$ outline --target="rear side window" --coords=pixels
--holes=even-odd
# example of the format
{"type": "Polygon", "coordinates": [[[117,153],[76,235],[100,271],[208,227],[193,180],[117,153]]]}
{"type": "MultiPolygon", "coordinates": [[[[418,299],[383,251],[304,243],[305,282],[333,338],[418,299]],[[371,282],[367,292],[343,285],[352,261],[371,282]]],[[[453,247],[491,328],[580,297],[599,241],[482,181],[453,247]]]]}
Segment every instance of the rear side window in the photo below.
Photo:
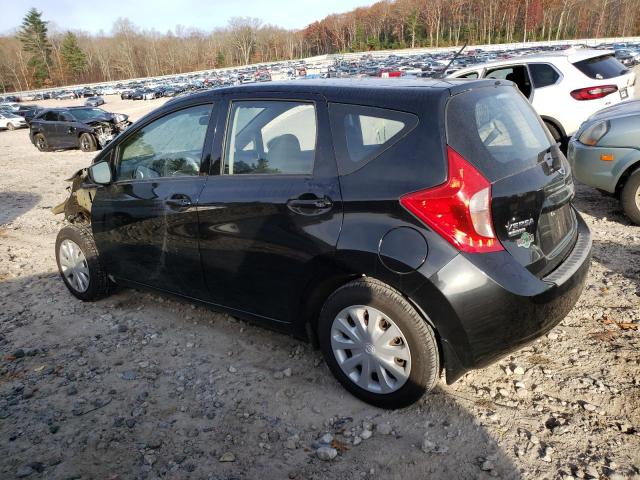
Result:
{"type": "Polygon", "coordinates": [[[549,64],[537,63],[528,64],[532,81],[535,88],[540,88],[552,85],[556,83],[561,75],[549,64]]]}
{"type": "Polygon", "coordinates": [[[353,172],[378,156],[396,143],[404,136],[416,127],[418,120],[417,116],[409,113],[386,109],[349,104],[331,103],[329,107],[331,127],[334,139],[334,144],[338,160],[339,174],[345,175],[353,172]]]}
{"type": "Polygon", "coordinates": [[[542,155],[552,144],[539,118],[528,102],[512,88],[504,87],[493,88],[489,87],[472,90],[452,97],[448,103],[446,116],[448,144],[476,167],[489,181],[495,181],[525,170],[537,164],[542,155]]]}
{"type": "Polygon", "coordinates": [[[629,71],[612,55],[605,55],[580,61],[573,64],[573,65],[589,78],[599,80],[613,78],[626,74],[629,71]]]}
{"type": "Polygon", "coordinates": [[[315,107],[313,103],[289,101],[237,101],[232,104],[227,130],[224,173],[236,175],[241,174],[311,174],[313,170],[317,132],[315,107]]]}
{"type": "Polygon", "coordinates": [[[54,111],[47,111],[42,117],[43,120],[48,121],[58,121],[59,119],[58,113],[54,111]]]}

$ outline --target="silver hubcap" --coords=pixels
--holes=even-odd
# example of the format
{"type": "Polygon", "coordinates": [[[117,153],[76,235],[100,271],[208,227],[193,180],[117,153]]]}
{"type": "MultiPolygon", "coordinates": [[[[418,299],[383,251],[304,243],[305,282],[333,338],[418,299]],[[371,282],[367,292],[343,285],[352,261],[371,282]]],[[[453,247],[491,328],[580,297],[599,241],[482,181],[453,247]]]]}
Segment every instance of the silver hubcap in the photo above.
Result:
{"type": "Polygon", "coordinates": [[[411,367],[411,356],[409,346],[401,330],[390,318],[380,311],[369,306],[355,305],[344,309],[334,319],[331,330],[331,345],[336,361],[344,373],[357,385],[370,392],[384,394],[391,393],[401,388],[409,378],[411,367]]]}
{"type": "Polygon", "coordinates": [[[59,249],[59,260],[62,273],[71,287],[78,292],[84,292],[88,289],[89,283],[89,270],[86,258],[78,245],[71,240],[66,239],[61,242],[59,249]]]}

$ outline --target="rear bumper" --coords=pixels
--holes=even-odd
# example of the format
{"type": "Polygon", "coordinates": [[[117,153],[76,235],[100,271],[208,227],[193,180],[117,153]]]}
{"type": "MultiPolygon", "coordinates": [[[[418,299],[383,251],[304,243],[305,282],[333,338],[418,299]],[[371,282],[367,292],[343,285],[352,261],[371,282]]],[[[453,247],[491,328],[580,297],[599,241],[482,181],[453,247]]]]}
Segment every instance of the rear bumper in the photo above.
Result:
{"type": "Polygon", "coordinates": [[[571,165],[574,178],[584,184],[609,192],[614,194],[618,180],[629,166],[640,159],[640,151],[633,148],[601,147],[584,145],[574,138],[570,141],[567,154],[567,158],[571,165]],[[599,158],[603,155],[613,155],[614,161],[604,161],[599,158]]]}
{"type": "Polygon", "coordinates": [[[432,277],[429,282],[415,293],[412,299],[427,313],[439,332],[443,350],[448,383],[452,383],[469,370],[483,367],[545,334],[561,321],[575,305],[582,291],[590,265],[591,247],[591,235],[582,218],[578,214],[578,238],[571,252],[562,264],[544,279],[538,279],[519,264],[506,252],[478,255],[459,255],[432,277]]]}

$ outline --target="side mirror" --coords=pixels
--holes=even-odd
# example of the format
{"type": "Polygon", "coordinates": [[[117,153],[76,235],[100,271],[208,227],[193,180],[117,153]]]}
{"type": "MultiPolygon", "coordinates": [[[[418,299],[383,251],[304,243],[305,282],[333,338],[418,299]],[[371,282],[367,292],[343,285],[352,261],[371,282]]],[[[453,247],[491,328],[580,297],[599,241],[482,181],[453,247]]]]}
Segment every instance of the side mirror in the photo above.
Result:
{"type": "Polygon", "coordinates": [[[89,177],[94,183],[101,185],[106,185],[112,182],[112,173],[110,165],[107,161],[103,161],[93,165],[88,169],[89,177]]]}

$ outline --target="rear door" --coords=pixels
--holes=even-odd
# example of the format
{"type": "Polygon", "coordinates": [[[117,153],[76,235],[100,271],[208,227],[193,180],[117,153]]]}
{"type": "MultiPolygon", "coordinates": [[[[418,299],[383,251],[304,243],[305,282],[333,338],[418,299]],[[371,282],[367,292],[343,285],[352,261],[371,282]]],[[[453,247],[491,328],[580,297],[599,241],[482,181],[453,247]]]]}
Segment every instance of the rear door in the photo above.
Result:
{"type": "Polygon", "coordinates": [[[261,317],[282,322],[290,322],[292,314],[303,300],[301,296],[305,286],[315,272],[334,252],[342,222],[342,205],[328,122],[327,106],[324,98],[316,95],[290,94],[284,99],[274,94],[262,93],[228,96],[226,102],[227,115],[217,128],[220,133],[214,153],[213,171],[201,196],[198,208],[200,223],[200,246],[204,273],[212,302],[261,317]]]}
{"type": "Polygon", "coordinates": [[[160,113],[127,132],[111,153],[115,179],[111,185],[97,188],[92,208],[92,227],[96,243],[106,270],[117,278],[196,298],[206,298],[200,262],[198,243],[198,220],[196,206],[207,178],[208,154],[214,130],[208,131],[210,118],[215,118],[215,109],[212,104],[195,98],[194,104],[181,104],[172,110],[160,113]]]}
{"type": "Polygon", "coordinates": [[[497,88],[479,88],[456,95],[449,102],[447,109],[447,137],[449,145],[477,168],[491,183],[491,211],[495,233],[506,250],[533,273],[542,277],[558,266],[571,250],[577,237],[577,220],[571,204],[574,194],[574,187],[568,163],[533,109],[515,89],[506,86],[497,88]]]}

